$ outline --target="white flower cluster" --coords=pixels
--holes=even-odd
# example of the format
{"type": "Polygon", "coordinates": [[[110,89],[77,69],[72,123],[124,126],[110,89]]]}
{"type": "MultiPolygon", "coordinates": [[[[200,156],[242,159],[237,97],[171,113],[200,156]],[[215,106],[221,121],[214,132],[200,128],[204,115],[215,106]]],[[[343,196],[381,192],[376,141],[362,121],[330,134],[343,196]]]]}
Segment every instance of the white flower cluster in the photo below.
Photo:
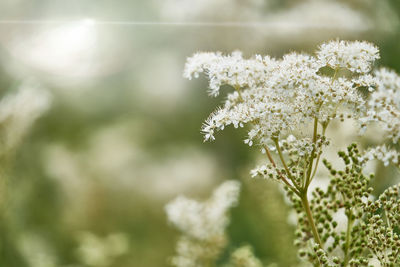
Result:
{"type": "Polygon", "coordinates": [[[397,143],[400,138],[400,76],[393,71],[383,68],[381,68],[374,73],[375,75],[376,90],[372,93],[368,102],[368,110],[366,115],[363,119],[362,123],[377,122],[387,134],[388,138],[392,139],[393,143],[397,143]]]}
{"type": "Polygon", "coordinates": [[[166,205],[165,209],[167,214],[168,220],[178,228],[184,234],[196,239],[202,240],[206,240],[219,235],[223,235],[226,227],[230,221],[227,215],[227,210],[237,204],[240,188],[239,182],[235,181],[227,181],[218,187],[213,193],[212,197],[207,202],[199,202],[195,200],[189,199],[183,196],[179,196],[174,200],[166,205]]]}
{"type": "Polygon", "coordinates": [[[398,165],[400,164],[400,154],[397,150],[387,148],[387,146],[384,145],[371,148],[365,152],[363,156],[361,158],[362,161],[366,161],[376,159],[383,162],[384,166],[388,166],[391,163],[398,165]]]}
{"type": "Polygon", "coordinates": [[[318,59],[319,59],[322,65],[326,65],[334,69],[339,68],[345,68],[351,71],[359,73],[368,73],[371,69],[371,63],[379,58],[379,52],[378,48],[367,43],[363,42],[356,41],[351,43],[343,41],[336,42],[331,42],[322,44],[317,52],[318,59]]]}
{"type": "Polygon", "coordinates": [[[202,53],[196,54],[192,57],[188,58],[184,71],[184,77],[190,79],[193,77],[198,78],[200,72],[206,72],[210,80],[210,95],[214,96],[218,96],[220,87],[225,84],[229,85],[235,88],[248,87],[254,87],[262,84],[263,80],[266,76],[265,71],[266,66],[265,61],[269,60],[269,58],[263,59],[260,55],[252,59],[243,59],[241,52],[235,50],[231,55],[227,56],[222,55],[220,52],[214,53],[202,53]]]}
{"type": "Polygon", "coordinates": [[[216,189],[210,199],[204,202],[200,202],[181,196],[166,205],[166,211],[168,219],[173,225],[181,231],[182,235],[178,241],[176,249],[176,254],[171,260],[172,265],[180,267],[198,267],[205,266],[216,259],[226,245],[227,240],[225,229],[229,222],[228,209],[236,205],[238,201],[240,187],[240,183],[236,181],[226,181],[216,189]]]}
{"type": "Polygon", "coordinates": [[[202,129],[206,140],[213,140],[215,132],[231,124],[238,128],[247,123],[252,123],[246,141],[250,145],[257,142],[262,147],[266,146],[271,138],[284,138],[298,130],[302,130],[316,118],[323,128],[334,118],[344,119],[348,117],[359,118],[366,106],[365,100],[360,91],[363,87],[372,87],[375,83],[375,78],[368,73],[372,66],[373,61],[379,57],[378,50],[373,44],[363,42],[332,41],[321,45],[316,53],[316,57],[308,54],[292,53],[286,55],[281,59],[275,59],[258,55],[250,59],[243,59],[240,53],[236,52],[231,55],[223,55],[219,53],[199,53],[188,59],[185,67],[184,76],[188,78],[197,77],[200,72],[204,72],[209,78],[212,95],[217,95],[221,85],[226,84],[235,88],[235,92],[229,93],[223,106],[215,111],[206,121],[202,129]],[[347,112],[341,115],[339,111],[347,112]]]}

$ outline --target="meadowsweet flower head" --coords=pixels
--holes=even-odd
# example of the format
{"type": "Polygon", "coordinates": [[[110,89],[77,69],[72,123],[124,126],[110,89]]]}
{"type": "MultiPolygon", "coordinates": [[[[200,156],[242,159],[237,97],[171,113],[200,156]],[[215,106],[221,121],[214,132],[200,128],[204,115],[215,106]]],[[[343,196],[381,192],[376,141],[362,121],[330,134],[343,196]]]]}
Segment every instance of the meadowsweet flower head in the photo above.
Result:
{"type": "Polygon", "coordinates": [[[220,53],[199,53],[188,59],[184,73],[185,78],[198,77],[199,73],[204,72],[208,77],[212,95],[218,95],[220,86],[224,84],[230,85],[236,90],[228,94],[224,105],[211,114],[203,126],[202,130],[206,140],[215,140],[214,134],[229,125],[236,127],[243,127],[246,123],[251,125],[246,143],[250,145],[256,144],[266,146],[271,138],[284,138],[308,126],[316,116],[322,126],[334,119],[355,118],[361,117],[366,102],[359,90],[364,87],[370,88],[374,86],[377,78],[368,73],[372,68],[372,64],[379,56],[377,48],[371,44],[364,42],[334,41],[321,45],[315,56],[302,53],[292,53],[284,55],[282,59],[273,59],[269,57],[262,57],[258,55],[249,59],[244,59],[240,53],[236,52],[227,56],[220,53]],[[348,76],[339,74],[345,69],[357,74],[348,76]],[[322,71],[325,66],[333,69],[333,73],[326,73],[322,71]]]}

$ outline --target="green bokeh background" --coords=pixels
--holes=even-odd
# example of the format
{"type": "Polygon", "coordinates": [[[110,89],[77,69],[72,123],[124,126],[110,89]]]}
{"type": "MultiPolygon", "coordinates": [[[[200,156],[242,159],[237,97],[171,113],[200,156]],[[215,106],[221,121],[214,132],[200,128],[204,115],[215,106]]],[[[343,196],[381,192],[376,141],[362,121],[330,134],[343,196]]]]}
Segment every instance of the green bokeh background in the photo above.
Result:
{"type": "MultiPolygon", "coordinates": [[[[14,52],[15,39],[20,43],[60,24],[9,24],[0,22],[0,91],[3,96],[11,92],[28,80],[34,80],[52,94],[52,106],[34,125],[9,161],[4,162],[1,193],[4,200],[0,225],[0,266],[9,267],[41,266],[33,264],[28,253],[20,247],[25,236],[34,236],[39,243],[32,243],[33,255],[49,255],[54,260],[48,266],[86,266],[78,254],[80,232],[90,232],[102,239],[111,233],[124,233],[129,243],[129,251],[100,266],[128,267],[167,266],[167,258],[172,256],[179,233],[168,224],[163,206],[180,193],[199,199],[206,198],[219,183],[227,179],[238,179],[243,183],[239,206],[232,210],[231,223],[227,230],[230,242],[221,260],[229,258],[229,252],[242,245],[249,244],[254,248],[255,253],[265,264],[276,263],[280,266],[295,266],[298,260],[292,243],[293,227],[287,223],[288,211],[275,183],[250,178],[249,171],[257,157],[257,149],[249,149],[242,141],[246,131],[228,128],[212,143],[203,143],[199,130],[202,122],[223,99],[223,95],[217,98],[209,98],[206,92],[207,82],[204,78],[188,82],[181,77],[186,58],[198,51],[217,51],[230,52],[238,48],[247,56],[257,53],[278,56],[293,50],[311,51],[324,40],[337,38],[369,40],[377,44],[381,51],[381,64],[400,72],[400,38],[399,23],[362,32],[318,31],[304,32],[292,37],[290,33],[270,34],[264,33],[262,28],[176,26],[158,25],[147,26],[96,24],[97,39],[91,49],[99,49],[91,67],[105,66],[105,71],[81,77],[41,69],[14,52]],[[77,187],[69,188],[64,176],[57,177],[49,164],[58,163],[57,153],[50,153],[55,146],[67,150],[78,171],[77,180],[84,179],[77,187]],[[102,162],[96,158],[118,160],[119,146],[113,146],[113,137],[97,138],[105,131],[116,132],[116,141],[124,142],[124,152],[131,147],[138,155],[123,162],[109,172],[103,172],[102,162]],[[177,180],[170,176],[197,173],[200,178],[204,171],[204,177],[195,182],[177,180]],[[111,142],[106,144],[111,154],[96,155],[102,151],[103,142],[111,142]],[[161,185],[168,185],[168,193],[160,194],[161,185]],[[199,157],[207,163],[197,166],[199,157]],[[156,179],[152,174],[154,170],[158,170],[156,179]]],[[[47,1],[6,0],[0,3],[0,20],[53,20],[78,21],[89,18],[100,21],[173,21],[173,13],[169,18],[161,15],[164,7],[160,1],[47,1]]],[[[281,1],[271,1],[265,10],[255,10],[266,18],[293,7],[301,1],[289,0],[281,1]]],[[[340,1],[363,14],[373,13],[378,1],[356,1],[340,1]]],[[[377,193],[393,182],[392,170],[378,176],[377,193]]],[[[390,0],[387,4],[395,18],[400,15],[400,1],[390,0]]],[[[206,18],[211,21],[236,20],[223,15],[223,9],[220,16],[215,11],[206,18]]],[[[74,62],[78,65],[85,62],[78,58],[74,62]]],[[[49,60],[48,55],[43,54],[43,60],[49,60]]],[[[64,166],[61,160],[59,168],[64,166]]]]}

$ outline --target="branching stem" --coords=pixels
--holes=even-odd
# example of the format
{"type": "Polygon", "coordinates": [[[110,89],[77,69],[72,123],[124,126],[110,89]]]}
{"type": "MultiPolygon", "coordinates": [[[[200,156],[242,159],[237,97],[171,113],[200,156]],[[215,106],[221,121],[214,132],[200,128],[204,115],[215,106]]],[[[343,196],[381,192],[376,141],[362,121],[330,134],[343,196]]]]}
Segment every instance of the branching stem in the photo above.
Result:
{"type": "Polygon", "coordinates": [[[278,139],[276,138],[273,139],[273,140],[279,156],[281,162],[284,167],[287,174],[287,175],[292,182],[293,184],[299,192],[301,190],[300,186],[297,184],[295,180],[291,174],[291,173],[286,163],[281,150],[278,139]]]}
{"type": "Polygon", "coordinates": [[[318,243],[321,248],[323,248],[323,244],[318,233],[312,214],[309,204],[307,194],[307,190],[306,190],[304,191],[303,191],[300,198],[301,198],[302,204],[307,216],[308,221],[310,225],[314,238],[314,240],[318,243]]]}
{"type": "Polygon", "coordinates": [[[278,175],[279,175],[281,180],[297,195],[300,196],[300,192],[296,188],[292,186],[278,169],[276,164],[272,157],[272,156],[268,148],[268,147],[265,146],[264,148],[266,152],[268,158],[271,163],[277,171],[278,175]]]}

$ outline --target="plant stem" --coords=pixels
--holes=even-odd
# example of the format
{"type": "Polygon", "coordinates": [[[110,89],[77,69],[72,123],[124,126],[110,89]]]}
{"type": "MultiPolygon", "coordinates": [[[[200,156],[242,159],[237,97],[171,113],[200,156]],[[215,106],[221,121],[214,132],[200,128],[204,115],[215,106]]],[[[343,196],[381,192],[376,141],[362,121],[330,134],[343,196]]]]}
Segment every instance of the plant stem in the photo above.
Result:
{"type": "Polygon", "coordinates": [[[318,233],[313,217],[311,211],[308,200],[307,195],[307,190],[306,190],[302,192],[301,197],[302,204],[307,216],[308,221],[310,225],[314,238],[314,240],[318,243],[321,248],[323,248],[323,245],[318,233]]]}
{"type": "MultiPolygon", "coordinates": [[[[307,172],[305,183],[305,188],[309,188],[308,187],[311,181],[311,176],[313,164],[315,151],[316,150],[315,147],[314,147],[311,153],[310,158],[309,166],[307,172]]],[[[314,124],[313,137],[312,141],[315,146],[316,146],[317,137],[318,123],[318,117],[315,117],[314,120],[314,124]]]]}
{"type": "Polygon", "coordinates": [[[347,228],[346,235],[346,241],[344,251],[344,257],[343,266],[346,267],[350,258],[348,257],[350,256],[349,253],[350,244],[351,240],[350,241],[351,235],[351,230],[353,222],[350,217],[352,215],[349,215],[348,218],[347,228]]]}
{"type": "Polygon", "coordinates": [[[234,87],[237,92],[239,96],[239,99],[242,103],[244,101],[241,94],[240,86],[237,85],[235,86],[234,87]]]}
{"type": "Polygon", "coordinates": [[[290,184],[287,180],[278,169],[275,162],[272,157],[270,152],[267,146],[264,147],[264,148],[266,152],[268,158],[271,163],[277,171],[277,172],[279,175],[281,180],[297,195],[300,196],[300,192],[290,184]]]}
{"type": "Polygon", "coordinates": [[[285,161],[280,147],[278,139],[274,138],[273,140],[275,144],[275,146],[277,150],[280,160],[284,167],[287,173],[287,175],[292,182],[294,186],[295,186],[297,190],[301,190],[300,186],[298,185],[297,184],[295,180],[292,176],[290,171],[285,161]]]}
{"type": "MultiPolygon", "coordinates": [[[[317,169],[317,168],[319,164],[321,153],[318,153],[318,154],[315,166],[310,179],[311,182],[314,177],[316,173],[317,169]]],[[[324,136],[329,123],[329,121],[325,122],[327,123],[323,123],[322,136],[324,136]]]]}

